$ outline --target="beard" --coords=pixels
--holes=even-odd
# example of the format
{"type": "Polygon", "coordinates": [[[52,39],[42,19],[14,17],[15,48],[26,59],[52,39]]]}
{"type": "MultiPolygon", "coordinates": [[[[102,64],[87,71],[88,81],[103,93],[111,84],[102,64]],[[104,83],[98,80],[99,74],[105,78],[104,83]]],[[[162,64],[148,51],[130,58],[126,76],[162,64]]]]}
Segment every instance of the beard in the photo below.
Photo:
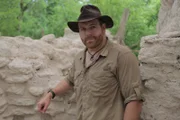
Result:
{"type": "Polygon", "coordinates": [[[92,48],[90,49],[96,48],[102,44],[103,42],[103,36],[101,35],[97,36],[92,36],[86,37],[83,41],[84,45],[88,48],[92,48]]]}

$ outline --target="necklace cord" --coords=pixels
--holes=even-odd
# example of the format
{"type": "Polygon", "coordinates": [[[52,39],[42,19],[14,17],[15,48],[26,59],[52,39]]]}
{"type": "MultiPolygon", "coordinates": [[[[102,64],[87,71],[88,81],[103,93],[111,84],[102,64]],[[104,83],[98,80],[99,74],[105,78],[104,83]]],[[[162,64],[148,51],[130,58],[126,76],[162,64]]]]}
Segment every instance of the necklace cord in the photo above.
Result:
{"type": "Polygon", "coordinates": [[[91,56],[90,60],[93,60],[94,56],[101,50],[105,47],[104,46],[98,50],[93,54],[91,54],[87,49],[88,52],[91,56]]]}

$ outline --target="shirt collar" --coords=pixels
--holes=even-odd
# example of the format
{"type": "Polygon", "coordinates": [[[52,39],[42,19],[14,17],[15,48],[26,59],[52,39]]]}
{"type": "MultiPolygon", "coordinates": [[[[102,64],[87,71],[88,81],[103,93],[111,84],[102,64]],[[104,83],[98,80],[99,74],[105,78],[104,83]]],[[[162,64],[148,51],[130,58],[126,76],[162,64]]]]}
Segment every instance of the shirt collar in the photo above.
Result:
{"type": "Polygon", "coordinates": [[[99,54],[102,56],[106,57],[108,55],[110,48],[111,50],[112,42],[109,40],[107,40],[107,42],[104,48],[103,48],[101,53],[99,54]]]}
{"type": "MultiPolygon", "coordinates": [[[[99,54],[102,56],[106,57],[108,55],[109,51],[110,50],[112,45],[112,41],[111,41],[107,39],[107,42],[104,48],[103,48],[101,53],[99,54]]],[[[81,59],[82,63],[85,59],[85,56],[87,49],[86,47],[83,51],[81,51],[79,58],[80,61],[81,59]]]]}

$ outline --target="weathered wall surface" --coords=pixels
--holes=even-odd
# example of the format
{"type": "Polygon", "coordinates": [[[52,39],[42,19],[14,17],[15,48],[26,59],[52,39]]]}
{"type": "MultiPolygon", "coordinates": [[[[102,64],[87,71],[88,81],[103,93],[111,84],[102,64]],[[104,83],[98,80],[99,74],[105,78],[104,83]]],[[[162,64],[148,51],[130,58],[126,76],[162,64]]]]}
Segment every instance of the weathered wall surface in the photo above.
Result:
{"type": "Polygon", "coordinates": [[[160,37],[168,37],[166,38],[179,37],[180,35],[180,0],[161,0],[161,5],[158,17],[157,32],[158,33],[160,37]]]}
{"type": "Polygon", "coordinates": [[[33,40],[27,37],[0,37],[0,120],[60,120],[74,120],[75,108],[75,102],[68,103],[71,95],[71,93],[66,94],[55,98],[50,105],[45,115],[37,112],[37,108],[36,104],[37,102],[44,92],[53,87],[62,79],[66,76],[68,68],[69,68],[75,55],[84,47],[80,40],[78,35],[71,32],[68,30],[63,38],[57,38],[53,35],[49,35],[45,36],[39,40],[33,40]]]}
{"type": "Polygon", "coordinates": [[[143,108],[142,116],[143,120],[180,120],[180,66],[180,38],[159,38],[159,37],[155,35],[156,36],[151,36],[143,37],[141,43],[141,48],[139,56],[141,63],[140,70],[141,68],[141,74],[144,86],[144,94],[145,100],[143,108]]]}
{"type": "Polygon", "coordinates": [[[144,90],[143,92],[145,100],[143,107],[142,118],[144,120],[180,120],[180,0],[161,0],[161,7],[159,12],[157,28],[157,35],[147,36],[142,38],[141,43],[141,49],[139,54],[139,58],[141,65],[140,67],[141,71],[141,75],[144,86],[144,90]]]}
{"type": "MultiPolygon", "coordinates": [[[[71,101],[72,92],[66,94],[55,98],[52,102],[47,111],[46,114],[40,114],[37,110],[36,103],[42,95],[48,89],[53,87],[62,79],[66,76],[68,69],[72,62],[75,55],[84,47],[81,42],[78,35],[67,31],[64,37],[60,38],[55,38],[54,35],[48,35],[39,40],[33,40],[27,37],[0,37],[0,120],[60,120],[58,119],[67,120],[75,120],[75,102],[71,101]]],[[[144,86],[144,93],[145,101],[143,107],[142,120],[179,120],[180,118],[180,78],[180,38],[162,38],[157,35],[151,36],[143,37],[141,43],[141,48],[139,56],[141,73],[144,86]]]]}

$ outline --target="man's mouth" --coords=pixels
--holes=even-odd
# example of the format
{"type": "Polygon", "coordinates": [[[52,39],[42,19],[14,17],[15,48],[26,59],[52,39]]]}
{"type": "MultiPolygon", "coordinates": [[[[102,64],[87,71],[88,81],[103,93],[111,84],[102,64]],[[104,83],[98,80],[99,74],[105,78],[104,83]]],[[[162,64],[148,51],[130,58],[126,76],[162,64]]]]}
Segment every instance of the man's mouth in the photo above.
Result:
{"type": "Polygon", "coordinates": [[[88,39],[86,39],[86,43],[90,43],[94,41],[94,39],[92,38],[88,39]]]}

